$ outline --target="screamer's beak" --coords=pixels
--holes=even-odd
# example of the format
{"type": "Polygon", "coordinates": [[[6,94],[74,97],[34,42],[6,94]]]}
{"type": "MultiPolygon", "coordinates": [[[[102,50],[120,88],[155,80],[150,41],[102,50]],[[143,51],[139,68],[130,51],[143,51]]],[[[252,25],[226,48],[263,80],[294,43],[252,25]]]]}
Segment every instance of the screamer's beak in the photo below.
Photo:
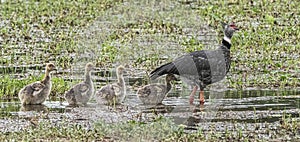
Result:
{"type": "Polygon", "coordinates": [[[229,26],[235,30],[239,30],[239,28],[234,24],[230,24],[229,26]]]}

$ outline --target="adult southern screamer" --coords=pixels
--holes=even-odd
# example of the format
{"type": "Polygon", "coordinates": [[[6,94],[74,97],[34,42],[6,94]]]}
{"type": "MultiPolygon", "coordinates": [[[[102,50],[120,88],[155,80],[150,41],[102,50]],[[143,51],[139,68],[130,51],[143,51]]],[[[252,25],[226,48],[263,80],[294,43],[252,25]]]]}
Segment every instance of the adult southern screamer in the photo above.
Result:
{"type": "Polygon", "coordinates": [[[238,30],[237,26],[233,23],[230,24],[223,24],[224,30],[224,37],[221,45],[217,49],[213,50],[205,50],[195,51],[184,55],[176,59],[172,62],[163,65],[157,68],[150,73],[150,78],[155,79],[165,74],[173,74],[178,75],[189,84],[194,86],[193,90],[190,95],[190,104],[193,104],[195,94],[199,86],[200,90],[199,96],[200,104],[204,104],[204,88],[208,85],[219,81],[223,79],[226,75],[230,68],[231,59],[230,58],[231,39],[234,33],[234,32],[238,30]]]}

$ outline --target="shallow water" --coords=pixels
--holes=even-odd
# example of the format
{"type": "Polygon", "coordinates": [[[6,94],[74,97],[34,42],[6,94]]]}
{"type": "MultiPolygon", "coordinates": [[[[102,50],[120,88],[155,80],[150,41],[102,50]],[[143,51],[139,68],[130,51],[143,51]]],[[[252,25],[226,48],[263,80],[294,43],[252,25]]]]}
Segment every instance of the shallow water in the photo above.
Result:
{"type": "MultiPolygon", "coordinates": [[[[193,122],[188,122],[188,125],[192,125],[203,122],[241,122],[245,123],[264,122],[272,122],[279,121],[283,116],[283,114],[293,117],[299,117],[300,107],[300,91],[274,91],[251,90],[247,91],[230,91],[220,92],[224,94],[224,98],[213,99],[209,99],[214,97],[214,92],[205,92],[206,102],[203,106],[198,106],[195,98],[195,105],[189,105],[187,95],[183,96],[178,95],[179,92],[172,91],[164,101],[162,105],[150,106],[143,105],[139,100],[135,94],[128,95],[121,108],[126,108],[126,110],[130,109],[133,113],[152,114],[162,114],[168,117],[172,117],[179,123],[185,124],[193,117],[193,122]],[[181,96],[179,97],[169,97],[171,96],[181,96]]],[[[1,119],[10,118],[18,118],[20,114],[28,116],[33,113],[31,112],[54,114],[59,116],[65,113],[73,113],[69,110],[76,109],[76,108],[68,106],[67,102],[61,101],[47,101],[42,105],[23,106],[17,101],[13,102],[0,102],[1,119]]],[[[101,108],[108,108],[108,106],[103,106],[97,105],[95,101],[92,99],[87,107],[78,107],[82,111],[87,111],[86,113],[91,110],[101,108]]],[[[102,112],[103,113],[111,111],[109,109],[102,112]]]]}
{"type": "MultiPolygon", "coordinates": [[[[185,125],[185,131],[189,133],[201,130],[204,134],[215,133],[219,132],[224,134],[230,131],[234,135],[240,133],[245,137],[252,136],[265,139],[272,139],[272,134],[276,132],[281,131],[284,118],[291,118],[296,121],[300,121],[299,117],[300,111],[300,90],[253,90],[235,91],[231,90],[216,92],[218,91],[205,91],[206,104],[200,106],[197,102],[197,97],[195,97],[195,105],[189,105],[189,94],[191,90],[177,87],[177,83],[175,86],[164,100],[161,105],[143,105],[134,92],[134,87],[128,86],[128,95],[122,105],[111,106],[99,105],[92,99],[87,106],[79,106],[73,107],[68,105],[64,100],[53,97],[54,100],[47,101],[42,105],[35,105],[23,107],[18,100],[7,102],[0,102],[0,131],[4,133],[25,130],[42,122],[49,122],[54,126],[69,124],[78,124],[84,126],[85,129],[93,129],[94,123],[99,121],[114,125],[118,122],[126,122],[130,120],[141,122],[153,122],[157,116],[162,116],[170,118],[178,125],[185,125]]],[[[294,135],[287,132],[283,130],[284,137],[288,139],[292,139],[294,135]]],[[[129,79],[129,82],[133,83],[137,79],[129,79]]],[[[300,134],[300,130],[299,132],[295,134],[300,134]]]]}

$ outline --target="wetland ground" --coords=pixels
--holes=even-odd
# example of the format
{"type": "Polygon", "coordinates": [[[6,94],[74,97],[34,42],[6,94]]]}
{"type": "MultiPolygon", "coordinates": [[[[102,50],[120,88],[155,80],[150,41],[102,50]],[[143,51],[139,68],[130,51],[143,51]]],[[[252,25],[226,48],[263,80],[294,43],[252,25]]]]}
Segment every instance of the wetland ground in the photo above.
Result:
{"type": "Polygon", "coordinates": [[[253,141],[299,141],[300,128],[299,111],[300,63],[299,59],[300,51],[300,44],[299,1],[248,1],[244,0],[218,1],[165,0],[161,1],[105,0],[93,1],[89,0],[68,2],[51,0],[46,2],[29,1],[23,2],[16,2],[4,1],[0,3],[0,46],[1,50],[0,67],[0,81],[1,113],[0,122],[1,140],[10,139],[30,141],[35,140],[51,140],[55,141],[64,140],[75,141],[80,140],[125,141],[129,140],[138,141],[253,141]],[[149,82],[147,74],[156,67],[185,53],[200,49],[208,49],[215,48],[219,43],[222,36],[221,22],[235,22],[241,29],[232,40],[232,67],[226,79],[215,86],[206,89],[206,97],[208,101],[204,106],[188,106],[187,96],[190,88],[180,81],[174,86],[170,95],[164,100],[163,105],[155,106],[142,106],[135,96],[136,88],[149,82]],[[100,88],[104,84],[115,80],[114,68],[121,63],[132,70],[126,77],[126,81],[128,88],[128,95],[124,104],[116,107],[99,106],[92,100],[87,107],[68,107],[61,96],[74,84],[82,79],[83,69],[84,64],[89,61],[96,63],[97,69],[93,74],[96,88],[100,88]],[[46,62],[54,62],[58,67],[58,71],[53,74],[53,89],[49,100],[42,106],[22,107],[17,98],[17,93],[24,85],[42,78],[44,67],[46,62]]]}

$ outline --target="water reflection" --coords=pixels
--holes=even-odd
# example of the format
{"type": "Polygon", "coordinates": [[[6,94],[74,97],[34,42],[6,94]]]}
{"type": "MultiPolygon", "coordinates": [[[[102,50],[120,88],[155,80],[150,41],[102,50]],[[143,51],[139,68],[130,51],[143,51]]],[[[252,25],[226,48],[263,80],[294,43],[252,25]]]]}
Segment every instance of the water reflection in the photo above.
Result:
{"type": "MultiPolygon", "coordinates": [[[[100,108],[104,108],[101,113],[108,113],[115,112],[116,115],[120,115],[117,113],[138,112],[148,115],[163,115],[167,117],[174,118],[175,122],[179,124],[186,124],[192,126],[196,125],[197,123],[214,122],[226,122],[231,121],[252,123],[255,122],[269,122],[278,121],[285,114],[295,117],[299,116],[300,104],[300,95],[299,91],[261,91],[250,90],[246,91],[227,91],[222,93],[226,95],[222,97],[216,92],[206,92],[206,103],[203,105],[189,105],[188,100],[188,96],[181,96],[182,91],[178,92],[172,92],[170,96],[180,96],[178,97],[166,97],[162,104],[154,105],[143,105],[139,100],[135,94],[128,94],[125,101],[122,105],[112,106],[105,106],[99,105],[93,100],[89,102],[87,106],[70,106],[65,102],[62,103],[58,101],[47,101],[42,105],[29,105],[23,106],[18,102],[0,102],[1,118],[17,115],[19,111],[23,113],[36,112],[48,113],[56,115],[72,114],[76,112],[83,111],[94,113],[100,108]]],[[[96,114],[99,115],[103,114],[96,114]]]]}
{"type": "Polygon", "coordinates": [[[159,104],[155,105],[141,105],[139,106],[141,110],[142,113],[152,113],[156,114],[163,113],[170,113],[174,110],[175,106],[176,105],[168,105],[162,104],[159,104]]]}
{"type": "Polygon", "coordinates": [[[48,109],[46,105],[42,104],[40,105],[21,105],[20,111],[29,111],[44,112],[48,112],[48,109]]]}

